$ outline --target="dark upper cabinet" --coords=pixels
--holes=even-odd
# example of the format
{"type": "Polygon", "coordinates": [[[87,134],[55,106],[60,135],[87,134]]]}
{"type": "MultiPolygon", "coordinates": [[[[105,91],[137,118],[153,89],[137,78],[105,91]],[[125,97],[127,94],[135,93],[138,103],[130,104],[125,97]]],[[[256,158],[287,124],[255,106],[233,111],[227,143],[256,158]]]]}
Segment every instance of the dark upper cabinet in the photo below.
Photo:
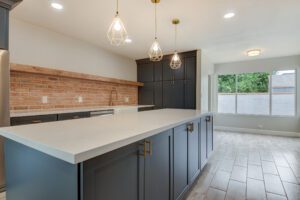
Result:
{"type": "Polygon", "coordinates": [[[146,156],[145,163],[145,200],[172,200],[171,193],[171,187],[172,179],[171,172],[172,158],[171,160],[172,154],[172,129],[164,132],[150,138],[146,140],[148,147],[152,151],[146,156]]]}
{"type": "Polygon", "coordinates": [[[211,154],[213,150],[213,138],[214,140],[213,135],[213,117],[214,116],[210,115],[206,117],[207,135],[207,156],[208,158],[211,154]]]}
{"type": "Polygon", "coordinates": [[[171,108],[194,109],[196,108],[196,70],[197,54],[195,50],[190,52],[185,52],[180,54],[182,62],[182,66],[178,69],[174,70],[170,68],[170,62],[172,55],[168,55],[164,56],[163,60],[159,62],[152,62],[148,59],[137,60],[138,81],[143,82],[146,86],[139,88],[139,104],[154,104],[156,109],[165,108],[171,108]]]}
{"type": "Polygon", "coordinates": [[[109,153],[99,157],[89,160],[83,163],[83,181],[82,185],[83,191],[83,200],[115,200],[119,199],[126,200],[143,200],[144,178],[144,158],[140,154],[140,144],[136,143],[109,153]]]}
{"type": "Polygon", "coordinates": [[[198,127],[199,123],[199,119],[188,124],[187,126],[191,127],[191,130],[188,129],[187,132],[188,130],[188,176],[189,184],[193,183],[194,181],[197,177],[199,175],[201,166],[198,164],[200,163],[199,160],[200,156],[199,155],[199,149],[200,147],[199,142],[199,138],[200,136],[198,127]]]}
{"type": "Polygon", "coordinates": [[[141,82],[153,82],[154,80],[154,66],[153,62],[148,62],[150,63],[144,63],[138,64],[137,71],[138,77],[138,81],[141,82]]]}
{"type": "Polygon", "coordinates": [[[174,162],[173,170],[174,169],[173,175],[174,173],[174,178],[173,182],[174,182],[173,190],[174,200],[176,200],[181,199],[185,191],[187,190],[189,182],[188,181],[188,141],[187,128],[185,124],[174,129],[173,142],[174,156],[173,154],[174,162]]]}
{"type": "Polygon", "coordinates": [[[203,169],[203,168],[207,162],[207,126],[206,117],[202,117],[201,120],[200,133],[201,138],[200,141],[201,141],[200,145],[200,149],[201,155],[200,154],[201,164],[201,169],[203,169]]]}
{"type": "Polygon", "coordinates": [[[185,92],[184,90],[185,96],[184,94],[185,100],[185,108],[188,109],[195,109],[196,107],[196,85],[195,80],[185,80],[185,92]]]}
{"type": "Polygon", "coordinates": [[[139,87],[138,98],[139,104],[144,105],[153,105],[154,103],[154,82],[146,82],[143,87],[139,87]]]}
{"type": "Polygon", "coordinates": [[[1,26],[0,33],[0,49],[8,49],[8,45],[9,25],[9,10],[2,7],[0,7],[0,28],[1,26]]]}
{"type": "Polygon", "coordinates": [[[163,80],[166,81],[174,80],[174,72],[170,67],[170,61],[168,60],[163,60],[162,62],[161,60],[163,71],[163,80]]]}
{"type": "Polygon", "coordinates": [[[163,84],[163,107],[166,108],[180,108],[184,109],[185,107],[185,93],[184,95],[185,89],[184,80],[178,80],[174,81],[164,81],[163,84]]]}
{"type": "Polygon", "coordinates": [[[163,79],[163,66],[162,62],[154,62],[154,81],[162,81],[163,79]]]}
{"type": "Polygon", "coordinates": [[[187,57],[184,59],[185,63],[184,61],[185,67],[185,79],[188,80],[194,80],[195,82],[196,78],[196,64],[197,60],[196,62],[197,57],[193,56],[194,57],[187,57]]]}
{"type": "Polygon", "coordinates": [[[159,109],[163,108],[163,99],[162,94],[163,96],[163,83],[161,82],[155,82],[154,85],[154,101],[155,109],[159,109]]]}

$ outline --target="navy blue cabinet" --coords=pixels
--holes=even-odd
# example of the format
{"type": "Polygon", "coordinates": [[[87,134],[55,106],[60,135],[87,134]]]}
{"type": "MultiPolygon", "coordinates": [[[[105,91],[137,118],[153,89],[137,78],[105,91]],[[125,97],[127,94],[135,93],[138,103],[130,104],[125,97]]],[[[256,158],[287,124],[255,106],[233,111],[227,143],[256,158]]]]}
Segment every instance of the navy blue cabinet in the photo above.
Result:
{"type": "Polygon", "coordinates": [[[170,176],[172,169],[172,139],[173,135],[172,134],[172,129],[164,132],[150,138],[146,140],[146,144],[150,147],[146,147],[149,151],[145,159],[145,200],[172,200],[171,192],[172,186],[171,187],[172,180],[172,176],[170,176]]]}
{"type": "Polygon", "coordinates": [[[173,171],[174,177],[174,188],[173,192],[174,196],[174,200],[176,200],[181,199],[188,188],[188,183],[189,185],[188,178],[188,141],[187,128],[186,124],[183,125],[178,127],[174,129],[174,139],[173,143],[174,147],[174,173],[173,171]]]}
{"type": "Polygon", "coordinates": [[[180,53],[182,64],[181,68],[174,70],[170,68],[170,62],[172,55],[166,55],[162,61],[158,62],[152,62],[148,59],[137,60],[138,81],[142,82],[146,85],[144,87],[140,87],[139,92],[139,104],[154,104],[156,109],[163,108],[171,108],[194,109],[196,108],[196,83],[197,61],[197,52],[195,51],[180,53]]]}
{"type": "Polygon", "coordinates": [[[141,143],[136,143],[120,149],[90,160],[85,162],[82,164],[83,178],[82,182],[83,196],[83,200],[120,200],[118,199],[127,200],[139,200],[143,199],[144,183],[144,159],[141,155],[140,146],[141,143]]]}
{"type": "Polygon", "coordinates": [[[199,119],[188,124],[188,131],[187,129],[188,135],[188,178],[189,184],[192,184],[195,180],[199,174],[200,172],[201,167],[199,163],[199,157],[200,159],[199,150],[200,146],[199,141],[200,137],[199,130],[198,125],[199,127],[199,119]]]}
{"type": "Polygon", "coordinates": [[[200,131],[200,148],[201,156],[200,154],[201,164],[201,169],[203,169],[207,162],[207,128],[206,117],[202,117],[201,119],[201,123],[199,124],[201,124],[199,129],[200,131]]]}
{"type": "Polygon", "coordinates": [[[210,156],[212,152],[214,147],[213,146],[213,139],[214,141],[213,134],[213,116],[210,115],[206,117],[206,121],[207,135],[207,157],[209,157],[210,156]]]}

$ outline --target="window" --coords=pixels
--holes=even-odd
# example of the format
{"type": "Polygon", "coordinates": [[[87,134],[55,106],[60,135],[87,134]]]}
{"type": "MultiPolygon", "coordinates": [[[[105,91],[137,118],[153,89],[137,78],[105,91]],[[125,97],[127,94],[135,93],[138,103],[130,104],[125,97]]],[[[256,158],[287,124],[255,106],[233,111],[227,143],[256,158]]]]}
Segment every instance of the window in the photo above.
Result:
{"type": "Polygon", "coordinates": [[[219,112],[224,113],[235,113],[236,111],[236,106],[235,108],[236,102],[236,94],[235,96],[236,90],[236,75],[220,75],[218,78],[219,85],[218,86],[218,104],[219,112]]]}
{"type": "Polygon", "coordinates": [[[279,71],[273,72],[272,79],[272,114],[275,115],[288,115],[292,116],[295,115],[295,111],[296,109],[295,105],[296,95],[296,71],[294,70],[288,70],[286,71],[279,71]]]}
{"type": "Polygon", "coordinates": [[[218,75],[218,112],[221,113],[242,114],[263,115],[277,115],[294,116],[296,108],[295,104],[296,94],[296,70],[287,70],[283,71],[274,71],[272,74],[265,72],[248,73],[233,75],[218,75]]]}

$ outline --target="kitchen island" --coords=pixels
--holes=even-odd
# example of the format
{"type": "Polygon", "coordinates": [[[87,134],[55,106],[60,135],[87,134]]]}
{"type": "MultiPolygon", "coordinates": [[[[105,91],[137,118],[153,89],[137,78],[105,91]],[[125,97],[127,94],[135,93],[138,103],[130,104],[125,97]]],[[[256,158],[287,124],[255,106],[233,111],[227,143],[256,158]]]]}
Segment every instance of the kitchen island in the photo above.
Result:
{"type": "Polygon", "coordinates": [[[48,123],[1,128],[0,133],[5,139],[5,159],[7,186],[7,200],[132,200],[173,200],[182,199],[198,177],[213,149],[213,117],[211,113],[194,110],[167,109],[142,112],[122,113],[117,115],[53,122],[48,123]]]}

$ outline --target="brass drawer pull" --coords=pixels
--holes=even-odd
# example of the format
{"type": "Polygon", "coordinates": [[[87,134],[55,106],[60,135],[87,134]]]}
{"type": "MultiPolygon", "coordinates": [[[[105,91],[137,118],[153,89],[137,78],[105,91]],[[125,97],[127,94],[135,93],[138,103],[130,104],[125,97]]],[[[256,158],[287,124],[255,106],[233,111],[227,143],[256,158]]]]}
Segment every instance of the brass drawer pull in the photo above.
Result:
{"type": "Polygon", "coordinates": [[[194,131],[194,123],[191,123],[187,124],[187,131],[191,133],[194,131]]]}
{"type": "Polygon", "coordinates": [[[33,120],[32,123],[42,123],[42,120],[33,120]]]}
{"type": "Polygon", "coordinates": [[[77,116],[74,116],[73,119],[79,119],[81,117],[77,116]]]}
{"type": "Polygon", "coordinates": [[[145,157],[143,158],[146,158],[147,154],[148,153],[151,157],[152,155],[152,142],[150,141],[146,141],[146,140],[141,144],[139,145],[142,146],[143,146],[143,152],[138,155],[145,157]],[[147,146],[149,146],[149,151],[147,147],[147,146]]]}

